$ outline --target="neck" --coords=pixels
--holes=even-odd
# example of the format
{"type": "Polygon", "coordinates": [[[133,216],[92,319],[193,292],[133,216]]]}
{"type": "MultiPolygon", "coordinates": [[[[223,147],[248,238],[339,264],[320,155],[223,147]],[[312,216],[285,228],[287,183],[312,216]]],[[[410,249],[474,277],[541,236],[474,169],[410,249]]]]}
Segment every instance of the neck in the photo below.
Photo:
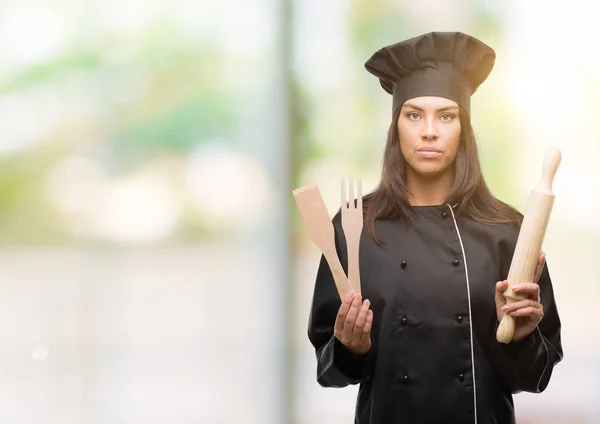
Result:
{"type": "Polygon", "coordinates": [[[444,203],[450,193],[454,178],[454,174],[451,170],[440,175],[432,176],[425,176],[414,173],[411,169],[407,167],[406,172],[406,182],[408,190],[408,199],[411,206],[436,206],[444,203]]]}

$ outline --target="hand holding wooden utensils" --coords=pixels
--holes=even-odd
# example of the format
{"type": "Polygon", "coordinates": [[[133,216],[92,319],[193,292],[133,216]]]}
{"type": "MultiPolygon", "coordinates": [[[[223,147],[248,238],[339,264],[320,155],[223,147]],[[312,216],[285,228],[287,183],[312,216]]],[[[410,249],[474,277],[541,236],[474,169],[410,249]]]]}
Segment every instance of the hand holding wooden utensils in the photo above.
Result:
{"type": "Polygon", "coordinates": [[[343,298],[350,290],[360,295],[359,250],[360,238],[363,226],[362,189],[362,182],[358,181],[357,199],[355,203],[352,179],[350,181],[350,201],[346,201],[346,190],[344,181],[342,178],[341,195],[341,210],[342,226],[346,239],[348,255],[348,279],[344,271],[338,257],[335,245],[335,235],[333,225],[319,190],[317,186],[300,187],[292,192],[311,239],[319,248],[327,261],[333,276],[340,298],[343,298]]]}

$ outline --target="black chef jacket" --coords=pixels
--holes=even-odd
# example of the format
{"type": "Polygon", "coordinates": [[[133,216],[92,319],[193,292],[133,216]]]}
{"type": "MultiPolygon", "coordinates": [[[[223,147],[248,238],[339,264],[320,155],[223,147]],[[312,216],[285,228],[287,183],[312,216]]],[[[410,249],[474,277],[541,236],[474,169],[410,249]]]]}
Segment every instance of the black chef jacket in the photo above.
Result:
{"type": "MultiPolygon", "coordinates": [[[[495,284],[507,277],[519,230],[511,224],[485,225],[455,214],[449,205],[412,207],[411,221],[376,221],[376,232],[385,245],[381,247],[363,230],[360,247],[360,274],[363,299],[370,299],[373,312],[372,348],[366,355],[355,355],[343,346],[334,335],[334,323],[341,302],[327,263],[322,256],[317,274],[309,321],[308,336],[316,351],[317,363],[317,381],[326,388],[360,384],[355,411],[355,424],[429,424],[450,423],[505,424],[516,423],[512,395],[521,391],[540,393],[547,387],[554,367],[563,357],[560,333],[561,326],[547,265],[545,265],[539,283],[544,316],[537,328],[523,341],[503,344],[496,341],[497,318],[495,304],[495,284]]],[[[339,211],[333,219],[337,249],[343,268],[347,271],[347,252],[339,211]]]]}

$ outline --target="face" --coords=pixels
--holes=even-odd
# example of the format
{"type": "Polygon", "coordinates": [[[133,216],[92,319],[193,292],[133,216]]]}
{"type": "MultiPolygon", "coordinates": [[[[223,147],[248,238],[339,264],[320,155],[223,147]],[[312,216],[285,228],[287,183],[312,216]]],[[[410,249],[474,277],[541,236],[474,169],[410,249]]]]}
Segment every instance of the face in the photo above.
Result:
{"type": "Polygon", "coordinates": [[[459,115],[459,109],[457,103],[449,99],[438,97],[418,97],[406,101],[402,106],[398,122],[401,152],[408,166],[407,171],[423,176],[437,176],[451,171],[458,150],[461,130],[459,115]]]}

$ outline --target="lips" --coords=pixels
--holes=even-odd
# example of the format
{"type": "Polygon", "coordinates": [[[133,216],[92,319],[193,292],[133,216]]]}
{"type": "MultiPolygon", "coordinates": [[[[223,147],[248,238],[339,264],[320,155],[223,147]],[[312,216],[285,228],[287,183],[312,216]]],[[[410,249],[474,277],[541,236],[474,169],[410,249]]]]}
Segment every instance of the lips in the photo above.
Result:
{"type": "Polygon", "coordinates": [[[427,158],[435,158],[441,155],[441,151],[437,149],[433,148],[422,148],[417,150],[417,154],[422,157],[427,158]]]}

